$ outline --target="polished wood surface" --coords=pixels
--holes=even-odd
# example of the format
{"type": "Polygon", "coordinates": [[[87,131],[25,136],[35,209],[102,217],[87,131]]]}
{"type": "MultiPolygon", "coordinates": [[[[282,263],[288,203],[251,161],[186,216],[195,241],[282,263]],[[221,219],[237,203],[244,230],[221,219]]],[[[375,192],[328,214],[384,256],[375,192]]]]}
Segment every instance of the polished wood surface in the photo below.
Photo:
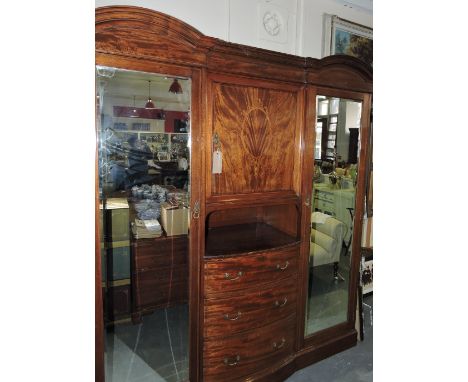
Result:
{"type": "Polygon", "coordinates": [[[188,238],[186,235],[174,236],[169,237],[165,236],[153,239],[132,239],[132,247],[135,264],[134,269],[141,271],[143,271],[149,268],[157,268],[184,265],[188,264],[188,238]]]}
{"type": "Polygon", "coordinates": [[[267,322],[273,322],[287,317],[296,312],[297,284],[295,278],[288,278],[279,282],[274,282],[261,289],[250,290],[243,290],[241,295],[237,292],[229,294],[225,293],[222,298],[209,298],[205,299],[205,320],[204,333],[205,337],[214,337],[225,336],[225,333],[235,334],[247,330],[251,330],[263,326],[267,322]]]}
{"type": "Polygon", "coordinates": [[[151,61],[155,59],[172,64],[203,65],[206,59],[205,54],[206,49],[213,45],[216,40],[205,36],[191,26],[167,15],[137,7],[125,7],[114,6],[108,7],[96,8],[95,27],[96,52],[101,52],[109,54],[144,58],[151,61]]]}
{"type": "MultiPolygon", "coordinates": [[[[192,135],[191,186],[191,212],[198,201],[201,214],[191,217],[187,265],[189,273],[190,378],[191,382],[213,380],[282,381],[295,370],[354,345],[357,341],[354,326],[359,246],[358,239],[354,240],[349,295],[348,321],[304,339],[304,313],[307,288],[306,261],[308,257],[308,240],[310,209],[307,205],[311,187],[310,170],[314,139],[313,130],[315,123],[315,93],[363,101],[361,140],[367,143],[372,86],[372,71],[360,61],[348,56],[333,56],[322,59],[304,58],[225,42],[204,35],[181,21],[158,12],[136,7],[114,6],[96,9],[96,64],[101,65],[192,78],[191,131],[192,135]],[[224,300],[228,308],[230,297],[234,312],[237,305],[234,294],[247,295],[277,283],[286,285],[296,279],[297,293],[296,312],[288,318],[271,323],[269,315],[265,326],[277,328],[273,332],[264,326],[246,330],[250,342],[256,344],[255,331],[260,331],[266,335],[257,341],[270,344],[274,336],[284,330],[289,338],[276,358],[265,353],[250,356],[251,361],[240,374],[222,372],[220,344],[203,340],[206,327],[205,312],[210,312],[212,299],[224,300]],[[239,254],[230,258],[204,260],[207,217],[210,213],[243,207],[262,208],[266,205],[291,204],[286,220],[297,214],[297,235],[300,242],[284,248],[246,256],[239,254]],[[213,149],[213,134],[219,127],[222,149],[227,149],[226,179],[220,182],[211,173],[211,157],[213,149]],[[290,263],[283,273],[272,271],[269,267],[285,259],[290,263]],[[223,280],[224,274],[234,275],[244,269],[241,280],[223,280]],[[283,128],[290,131],[284,139],[276,138],[283,128]],[[230,135],[229,124],[238,132],[235,140],[230,135]],[[267,167],[255,160],[260,157],[268,163],[267,167]],[[270,150],[277,145],[282,139],[281,149],[270,150]],[[243,262],[247,257],[252,260],[249,264],[243,262]],[[288,168],[284,163],[283,156],[289,162],[288,168]],[[269,135],[267,131],[275,131],[275,136],[269,135]]],[[[102,305],[99,299],[101,282],[99,249],[96,245],[96,382],[104,381],[103,334],[100,324],[102,305]]],[[[358,177],[358,185],[354,237],[360,233],[364,181],[358,177]]],[[[255,223],[264,222],[290,234],[287,223],[274,214],[263,213],[261,221],[257,214],[255,223]]],[[[218,227],[226,227],[237,219],[224,214],[214,217],[218,227]]],[[[139,265],[144,268],[162,266],[161,260],[144,260],[144,255],[139,265]]],[[[235,336],[230,345],[249,350],[253,348],[235,336]]],[[[361,146],[359,175],[368,151],[365,143],[361,146]]],[[[99,231],[96,225],[96,243],[99,239],[99,231]]],[[[251,328],[256,326],[259,321],[253,320],[251,328]]]]}
{"type": "Polygon", "coordinates": [[[250,331],[241,335],[224,337],[220,339],[206,340],[204,343],[204,374],[203,381],[236,381],[243,380],[246,375],[253,374],[262,369],[278,362],[292,353],[294,348],[295,318],[294,314],[287,318],[269,325],[267,325],[260,329],[250,331]]]}
{"type": "Polygon", "coordinates": [[[290,277],[297,273],[298,245],[295,244],[284,248],[255,254],[239,256],[214,258],[205,260],[204,273],[204,294],[205,298],[216,297],[217,294],[240,290],[251,287],[261,288],[273,281],[280,280],[290,277]]]}
{"type": "Polygon", "coordinates": [[[297,349],[302,349],[304,342],[305,325],[306,309],[308,305],[307,297],[308,299],[309,255],[311,215],[313,202],[312,191],[313,175],[314,163],[313,159],[316,135],[315,129],[316,121],[316,101],[317,93],[315,88],[308,87],[306,90],[304,113],[305,123],[305,127],[303,131],[303,157],[301,173],[302,174],[300,215],[300,233],[301,243],[298,270],[298,305],[297,314],[298,318],[297,327],[297,349]]]}
{"type": "Polygon", "coordinates": [[[148,312],[156,309],[188,302],[188,292],[189,273],[188,264],[188,239],[186,235],[168,237],[164,236],[152,239],[132,239],[132,277],[133,299],[133,309],[132,313],[134,320],[138,319],[142,312],[148,312]]]}
{"type": "MultiPolygon", "coordinates": [[[[102,228],[100,223],[101,221],[99,203],[99,188],[98,165],[97,156],[98,158],[98,143],[96,139],[96,145],[95,154],[96,158],[95,165],[95,380],[98,382],[104,381],[104,319],[102,291],[102,282],[101,278],[102,274],[101,253],[101,238],[103,234],[101,231],[102,228]]],[[[98,126],[98,119],[96,114],[96,130],[98,126]]]]}
{"type": "Polygon", "coordinates": [[[297,238],[289,235],[281,231],[270,225],[261,223],[248,223],[218,227],[208,229],[206,241],[206,257],[233,255],[234,254],[242,254],[271,249],[288,245],[297,242],[297,238]]]}
{"type": "Polygon", "coordinates": [[[294,189],[293,184],[295,151],[296,117],[297,95],[292,92],[220,83],[213,83],[213,127],[212,136],[214,141],[218,137],[219,141],[218,145],[223,155],[223,166],[222,173],[213,175],[212,188],[212,194],[244,194],[252,192],[262,192],[294,189]]]}

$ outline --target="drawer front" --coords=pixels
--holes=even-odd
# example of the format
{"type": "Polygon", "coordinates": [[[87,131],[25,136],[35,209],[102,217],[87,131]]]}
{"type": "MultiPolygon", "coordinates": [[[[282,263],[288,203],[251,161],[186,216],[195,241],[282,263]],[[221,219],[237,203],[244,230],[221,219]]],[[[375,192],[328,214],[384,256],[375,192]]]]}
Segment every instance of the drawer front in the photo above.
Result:
{"type": "Polygon", "coordinates": [[[134,291],[135,303],[138,308],[163,305],[178,302],[182,302],[187,300],[188,292],[188,267],[178,267],[173,269],[167,268],[163,268],[156,270],[138,272],[134,274],[134,291]]]}
{"type": "Polygon", "coordinates": [[[290,277],[296,274],[297,270],[297,262],[299,251],[299,246],[295,245],[294,247],[272,252],[234,257],[206,260],[204,265],[205,271],[204,279],[205,281],[205,298],[217,293],[222,293],[239,290],[251,287],[256,289],[264,284],[290,277]]]}
{"type": "Polygon", "coordinates": [[[334,203],[332,202],[324,201],[319,199],[318,201],[317,199],[316,208],[318,208],[320,210],[329,212],[334,213],[334,203]]]}
{"type": "Polygon", "coordinates": [[[318,193],[319,199],[320,199],[331,202],[333,203],[335,198],[333,193],[325,192],[320,192],[318,193]]]}
{"type": "Polygon", "coordinates": [[[186,281],[188,278],[188,268],[185,266],[178,266],[180,267],[169,268],[165,268],[153,269],[146,271],[140,271],[135,273],[138,284],[143,287],[149,287],[156,286],[160,284],[167,284],[177,282],[186,281]]]}
{"type": "Polygon", "coordinates": [[[219,299],[205,299],[204,304],[204,337],[210,337],[222,336],[228,333],[233,334],[263,326],[268,323],[271,323],[288,317],[296,311],[296,286],[297,282],[295,278],[287,278],[279,283],[275,283],[266,289],[256,289],[250,292],[242,293],[230,297],[219,299]]]}
{"type": "Polygon", "coordinates": [[[254,373],[266,367],[270,367],[293,353],[294,349],[295,321],[295,314],[274,324],[268,325],[260,329],[250,331],[240,335],[213,340],[205,340],[204,345],[204,361],[203,370],[205,382],[214,381],[233,381],[254,373]]]}
{"type": "Polygon", "coordinates": [[[166,239],[159,241],[147,242],[143,244],[138,243],[133,245],[135,264],[136,270],[143,270],[151,268],[169,267],[172,265],[183,265],[187,264],[188,254],[188,241],[186,237],[174,240],[166,239]]]}
{"type": "Polygon", "coordinates": [[[135,297],[137,310],[141,310],[166,306],[174,304],[187,302],[188,298],[188,287],[187,283],[174,283],[171,285],[168,284],[164,285],[160,285],[154,288],[138,288],[135,297]]]}

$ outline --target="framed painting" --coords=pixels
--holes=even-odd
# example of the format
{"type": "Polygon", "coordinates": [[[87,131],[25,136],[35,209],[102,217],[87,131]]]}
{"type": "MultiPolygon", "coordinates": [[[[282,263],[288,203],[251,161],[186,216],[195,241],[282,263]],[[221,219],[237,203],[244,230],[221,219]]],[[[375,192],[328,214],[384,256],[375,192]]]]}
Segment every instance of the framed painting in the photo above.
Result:
{"type": "Polygon", "coordinates": [[[323,57],[336,54],[344,54],[353,56],[358,58],[372,66],[373,62],[373,33],[371,28],[337,17],[339,16],[325,14],[324,25],[323,57]]]}

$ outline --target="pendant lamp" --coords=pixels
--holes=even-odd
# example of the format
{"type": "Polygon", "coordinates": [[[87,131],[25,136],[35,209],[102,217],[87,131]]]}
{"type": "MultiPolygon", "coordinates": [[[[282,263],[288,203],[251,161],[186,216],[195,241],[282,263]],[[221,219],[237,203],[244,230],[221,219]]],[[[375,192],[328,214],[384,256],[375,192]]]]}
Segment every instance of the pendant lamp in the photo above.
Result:
{"type": "Polygon", "coordinates": [[[135,96],[133,96],[133,108],[131,112],[129,117],[132,118],[138,118],[139,116],[138,112],[135,105],[135,96]]]}
{"type": "Polygon", "coordinates": [[[145,105],[145,109],[155,109],[155,106],[151,98],[150,92],[151,82],[152,81],[148,80],[149,85],[148,98],[148,99],[145,105]]]}
{"type": "Polygon", "coordinates": [[[181,94],[183,93],[181,85],[178,82],[177,78],[174,78],[173,82],[170,87],[169,90],[169,92],[176,94],[181,94]]]}

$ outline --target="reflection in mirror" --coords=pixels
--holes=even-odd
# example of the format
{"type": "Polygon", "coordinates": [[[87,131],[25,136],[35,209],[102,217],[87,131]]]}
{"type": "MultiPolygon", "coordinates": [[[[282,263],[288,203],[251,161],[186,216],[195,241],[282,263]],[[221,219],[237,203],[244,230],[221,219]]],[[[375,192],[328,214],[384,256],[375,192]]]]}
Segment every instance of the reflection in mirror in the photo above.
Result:
{"type": "Polygon", "coordinates": [[[175,78],[152,74],[97,66],[96,75],[99,182],[103,303],[103,314],[105,326],[105,382],[136,381],[187,381],[188,377],[188,213],[190,189],[190,105],[191,83],[189,79],[177,78],[183,92],[175,94],[168,91],[175,78]]]}
{"type": "Polygon", "coordinates": [[[332,97],[317,96],[317,107],[316,136],[314,151],[313,200],[311,223],[309,263],[309,282],[305,331],[305,336],[347,321],[348,307],[348,293],[355,204],[355,188],[356,184],[360,125],[361,117],[361,103],[332,97]]]}

